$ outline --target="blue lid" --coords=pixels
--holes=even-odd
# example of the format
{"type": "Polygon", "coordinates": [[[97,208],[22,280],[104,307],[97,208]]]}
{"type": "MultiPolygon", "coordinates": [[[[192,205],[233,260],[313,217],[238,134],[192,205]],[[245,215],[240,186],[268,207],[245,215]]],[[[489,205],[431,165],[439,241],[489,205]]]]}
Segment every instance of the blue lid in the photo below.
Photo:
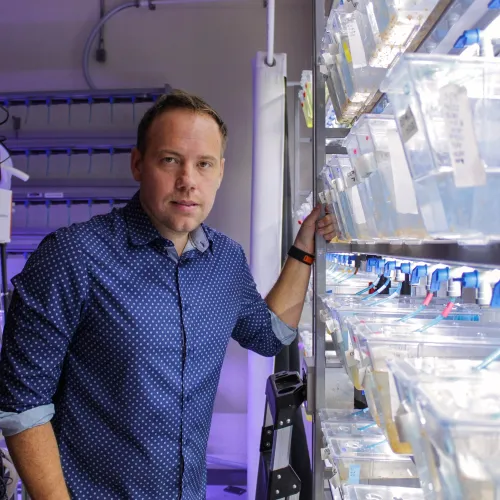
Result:
{"type": "Polygon", "coordinates": [[[372,272],[375,268],[375,273],[377,270],[378,262],[378,258],[376,257],[369,257],[367,260],[367,271],[370,272],[372,272]]]}
{"type": "Polygon", "coordinates": [[[418,285],[420,280],[420,278],[427,276],[427,265],[416,265],[412,272],[410,280],[411,285],[418,285]]]}
{"type": "Polygon", "coordinates": [[[380,258],[378,259],[377,260],[376,273],[380,275],[381,274],[383,273],[385,264],[385,259],[380,258]]]}
{"type": "Polygon", "coordinates": [[[396,262],[394,261],[387,261],[385,264],[384,269],[384,273],[385,275],[389,275],[391,271],[395,270],[396,268],[396,262]]]}
{"type": "Polygon", "coordinates": [[[477,29],[470,30],[466,30],[457,40],[454,45],[454,48],[463,48],[480,42],[480,38],[481,30],[477,29]]]}
{"type": "Polygon", "coordinates": [[[500,306],[500,280],[495,286],[493,290],[492,298],[490,306],[495,308],[499,308],[500,306]]]}
{"type": "Polygon", "coordinates": [[[401,272],[405,274],[410,274],[411,270],[411,266],[409,262],[405,263],[402,263],[400,267],[401,272]]]}
{"type": "Polygon", "coordinates": [[[449,279],[449,268],[446,268],[442,269],[437,269],[433,272],[431,281],[430,290],[432,292],[436,292],[439,290],[441,282],[446,281],[449,279]]]}
{"type": "Polygon", "coordinates": [[[462,274],[462,286],[465,288],[478,288],[479,286],[479,272],[475,270],[475,271],[470,272],[466,272],[462,274]]]}
{"type": "Polygon", "coordinates": [[[488,8],[491,9],[500,9],[500,0],[493,0],[488,4],[488,8]]]}

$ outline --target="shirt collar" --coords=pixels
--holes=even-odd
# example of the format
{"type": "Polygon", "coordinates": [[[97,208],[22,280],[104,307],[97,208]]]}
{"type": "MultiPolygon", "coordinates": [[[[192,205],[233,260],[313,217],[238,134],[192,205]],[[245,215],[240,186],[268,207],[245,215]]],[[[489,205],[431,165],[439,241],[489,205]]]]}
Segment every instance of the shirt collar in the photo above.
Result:
{"type": "MultiPolygon", "coordinates": [[[[172,242],[162,237],[158,230],[155,227],[142,207],[139,197],[139,190],[123,209],[128,232],[129,241],[132,245],[139,246],[146,245],[156,240],[162,240],[167,242],[168,246],[173,246],[172,242]]],[[[203,224],[190,233],[190,241],[192,246],[199,251],[203,252],[209,248],[211,249],[211,244],[213,240],[213,235],[211,230],[203,224]]]]}

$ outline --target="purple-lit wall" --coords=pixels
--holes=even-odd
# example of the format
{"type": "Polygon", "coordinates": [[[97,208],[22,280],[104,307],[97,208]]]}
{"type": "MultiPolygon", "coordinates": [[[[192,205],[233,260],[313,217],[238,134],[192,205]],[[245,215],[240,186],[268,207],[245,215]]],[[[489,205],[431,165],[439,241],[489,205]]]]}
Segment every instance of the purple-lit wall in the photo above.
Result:
{"type": "MultiPolygon", "coordinates": [[[[230,138],[226,158],[226,175],[209,223],[231,236],[249,250],[252,125],[252,72],[251,61],[257,51],[265,48],[266,20],[262,0],[251,0],[246,2],[160,7],[155,12],[133,9],[120,13],[106,25],[104,32],[108,60],[105,65],[91,64],[91,71],[95,82],[102,87],[157,87],[167,83],[202,95],[216,108],[228,123],[230,138]]],[[[18,0],[2,4],[0,19],[0,91],[75,89],[85,88],[81,67],[82,50],[86,37],[99,16],[99,0],[18,0]]],[[[246,410],[247,354],[233,342],[229,347],[216,403],[213,430],[208,453],[243,462],[246,456],[245,414],[246,410]]],[[[308,0],[278,0],[276,16],[276,50],[288,53],[288,75],[290,80],[299,80],[301,69],[310,67],[311,8],[308,0]]],[[[22,266],[21,258],[10,263],[10,275],[22,266]]],[[[126,176],[126,164],[120,168],[120,176],[126,176]]],[[[121,2],[106,0],[109,8],[121,2]]],[[[63,212],[60,217],[63,222],[66,216],[63,212]]]]}

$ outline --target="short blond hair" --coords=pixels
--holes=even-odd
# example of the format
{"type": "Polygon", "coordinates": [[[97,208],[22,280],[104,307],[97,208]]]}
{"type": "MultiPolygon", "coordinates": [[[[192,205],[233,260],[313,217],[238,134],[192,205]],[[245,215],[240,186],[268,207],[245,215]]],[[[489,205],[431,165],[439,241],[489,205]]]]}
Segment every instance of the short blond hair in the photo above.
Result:
{"type": "Polygon", "coordinates": [[[224,152],[227,142],[228,131],[227,127],[219,115],[206,101],[199,97],[182,90],[174,89],[168,94],[164,94],[156,101],[152,107],[147,110],[138,126],[136,147],[143,156],[147,148],[147,137],[149,129],[156,118],[166,112],[177,109],[186,109],[198,113],[205,114],[213,118],[217,124],[221,133],[222,145],[222,151],[224,152]]]}

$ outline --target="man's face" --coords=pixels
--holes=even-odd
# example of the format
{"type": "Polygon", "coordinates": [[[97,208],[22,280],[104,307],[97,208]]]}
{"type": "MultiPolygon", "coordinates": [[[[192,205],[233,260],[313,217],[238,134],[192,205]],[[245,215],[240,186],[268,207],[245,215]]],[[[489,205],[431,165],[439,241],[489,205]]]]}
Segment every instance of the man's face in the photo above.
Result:
{"type": "Polygon", "coordinates": [[[218,126],[214,119],[209,115],[182,109],[176,109],[164,113],[154,120],[148,132],[146,153],[143,158],[136,148],[132,153],[132,172],[135,180],[140,182],[141,204],[163,236],[170,239],[176,236],[183,236],[197,228],[206,219],[212,208],[216,193],[222,180],[224,169],[224,160],[222,156],[222,137],[218,126]]]}

